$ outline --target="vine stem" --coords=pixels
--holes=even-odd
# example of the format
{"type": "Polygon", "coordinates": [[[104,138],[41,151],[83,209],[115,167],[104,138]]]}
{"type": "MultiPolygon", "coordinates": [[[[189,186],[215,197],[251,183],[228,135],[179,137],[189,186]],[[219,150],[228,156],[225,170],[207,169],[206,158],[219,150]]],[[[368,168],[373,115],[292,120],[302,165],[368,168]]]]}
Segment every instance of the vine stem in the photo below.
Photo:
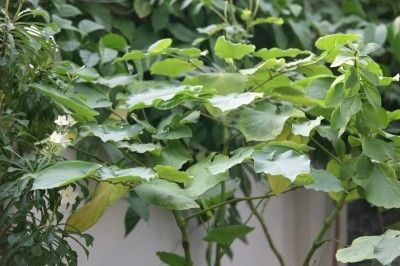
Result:
{"type": "Polygon", "coordinates": [[[274,243],[263,216],[261,214],[256,208],[254,205],[255,204],[251,201],[248,201],[248,204],[251,210],[252,211],[259,222],[262,228],[264,234],[272,251],[278,260],[281,266],[285,266],[285,264],[282,256],[278,250],[274,243]]]}
{"type": "Polygon", "coordinates": [[[324,237],[328,230],[336,220],[340,212],[344,206],[346,202],[346,199],[348,195],[348,192],[344,192],[337,203],[335,208],[331,213],[324,221],[323,226],[313,243],[312,247],[311,248],[307,254],[306,258],[304,259],[303,266],[309,266],[312,258],[317,249],[323,245],[326,241],[323,240],[324,237]]]}
{"type": "Polygon", "coordinates": [[[181,235],[181,239],[182,247],[184,251],[185,259],[185,266],[192,266],[193,264],[191,256],[190,245],[187,229],[186,227],[187,223],[185,219],[180,215],[178,211],[172,211],[178,227],[180,229],[181,235]]]}

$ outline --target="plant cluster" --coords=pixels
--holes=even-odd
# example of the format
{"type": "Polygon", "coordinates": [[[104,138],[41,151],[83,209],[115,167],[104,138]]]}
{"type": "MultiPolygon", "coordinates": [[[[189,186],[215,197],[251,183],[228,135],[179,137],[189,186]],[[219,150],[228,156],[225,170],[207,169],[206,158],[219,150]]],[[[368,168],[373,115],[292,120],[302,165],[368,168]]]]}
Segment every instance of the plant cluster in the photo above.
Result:
{"type": "MultiPolygon", "coordinates": [[[[306,1],[301,5],[293,1],[182,1],[120,1],[116,4],[83,3],[56,0],[48,2],[29,1],[32,9],[25,9],[22,3],[5,2],[0,23],[0,115],[2,148],[0,155],[0,262],[19,264],[75,264],[76,255],[65,239],[81,236],[90,246],[92,238],[82,233],[95,224],[112,204],[124,198],[130,203],[125,218],[126,235],[131,232],[140,219],[148,220],[151,204],[171,210],[181,234],[184,257],[164,250],[156,253],[168,265],[193,265],[187,228],[187,223],[193,220],[206,229],[207,261],[209,265],[220,265],[224,255],[232,256],[231,243],[237,239],[243,239],[254,229],[246,225],[253,216],[257,219],[273,252],[282,266],[285,259],[273,242],[261,208],[266,200],[297,189],[310,189],[328,193],[336,207],[323,222],[320,230],[302,263],[311,266],[316,251],[328,241],[326,234],[346,204],[356,199],[364,199],[383,210],[400,207],[399,156],[395,122],[400,119],[399,110],[388,111],[383,107],[381,92],[389,96],[400,77],[389,75],[398,58],[396,46],[400,33],[398,19],[385,25],[365,21],[369,11],[379,17],[392,12],[397,6],[374,11],[374,2],[366,9],[356,0],[345,0],[340,8],[329,1],[319,1],[315,6],[306,1]],[[245,202],[251,211],[251,217],[242,217],[237,209],[238,202],[245,202]],[[288,48],[288,36],[294,32],[298,39],[293,48],[288,48]],[[255,195],[252,188],[256,182],[266,189],[263,194],[255,195]],[[89,183],[96,183],[96,190],[91,192],[89,183]],[[386,35],[391,47],[385,52],[386,35]],[[76,152],[73,160],[66,158],[72,151],[76,152]],[[334,33],[350,29],[347,33],[334,33]]],[[[355,262],[373,259],[383,265],[391,264],[400,254],[398,250],[400,231],[389,229],[382,235],[357,238],[350,247],[337,250],[336,257],[339,262],[355,262]]]]}

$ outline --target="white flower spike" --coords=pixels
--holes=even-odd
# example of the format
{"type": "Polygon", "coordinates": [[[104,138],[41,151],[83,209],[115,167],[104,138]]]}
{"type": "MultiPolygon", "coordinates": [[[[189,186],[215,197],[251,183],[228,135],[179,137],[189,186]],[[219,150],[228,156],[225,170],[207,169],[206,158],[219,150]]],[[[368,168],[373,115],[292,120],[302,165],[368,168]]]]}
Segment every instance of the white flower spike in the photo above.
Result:
{"type": "Polygon", "coordinates": [[[79,194],[78,192],[74,191],[73,187],[70,186],[64,189],[59,191],[59,195],[60,194],[62,198],[61,199],[61,205],[65,205],[69,204],[72,205],[76,203],[76,199],[79,194]]]}

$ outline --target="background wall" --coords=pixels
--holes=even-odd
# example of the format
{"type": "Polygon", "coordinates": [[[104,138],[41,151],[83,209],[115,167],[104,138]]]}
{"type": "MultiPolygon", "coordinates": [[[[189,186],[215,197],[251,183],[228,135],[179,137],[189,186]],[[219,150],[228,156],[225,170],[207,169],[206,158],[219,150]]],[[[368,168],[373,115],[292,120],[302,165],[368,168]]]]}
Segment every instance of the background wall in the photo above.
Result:
{"type": "MultiPolygon", "coordinates": [[[[157,208],[151,209],[151,217],[149,222],[140,222],[131,234],[124,238],[124,216],[126,209],[125,202],[119,202],[109,210],[89,232],[96,238],[88,259],[82,251],[79,258],[79,266],[107,266],[112,265],[125,266],[139,265],[154,266],[163,265],[155,254],[158,251],[175,252],[181,254],[179,232],[169,211],[157,208]]],[[[315,236],[321,228],[323,217],[331,211],[332,205],[331,201],[318,192],[300,190],[292,192],[269,201],[264,214],[268,227],[277,246],[286,260],[286,266],[296,266],[300,265],[315,236]]],[[[227,256],[223,259],[222,265],[227,265],[241,266],[245,265],[258,266],[266,265],[273,266],[279,264],[270,250],[260,227],[253,217],[249,225],[257,227],[248,236],[249,245],[237,240],[233,243],[234,258],[232,262],[227,256]]],[[[204,234],[204,229],[193,224],[190,228],[191,244],[191,250],[196,265],[206,265],[204,259],[205,245],[200,241],[204,234]]],[[[316,257],[322,259],[313,265],[337,265],[334,259],[333,242],[322,247],[316,257]]],[[[330,234],[327,238],[331,238],[335,228],[342,241],[345,242],[346,222],[345,211],[342,211],[342,215],[338,224],[332,228],[330,234]]],[[[241,203],[240,207],[243,218],[248,216],[249,212],[246,203],[241,203]]]]}

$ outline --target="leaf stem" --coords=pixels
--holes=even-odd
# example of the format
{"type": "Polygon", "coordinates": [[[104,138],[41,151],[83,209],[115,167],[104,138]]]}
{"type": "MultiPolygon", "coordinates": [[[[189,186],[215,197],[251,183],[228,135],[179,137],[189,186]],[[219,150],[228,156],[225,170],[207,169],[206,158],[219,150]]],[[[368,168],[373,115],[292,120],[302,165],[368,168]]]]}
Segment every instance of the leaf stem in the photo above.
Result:
{"type": "Polygon", "coordinates": [[[187,223],[185,219],[180,215],[178,211],[172,211],[178,227],[179,227],[181,233],[182,247],[184,251],[185,257],[185,266],[192,266],[193,264],[191,256],[190,248],[190,244],[188,236],[187,228],[186,227],[187,223]]]}
{"type": "Polygon", "coordinates": [[[309,266],[312,258],[317,249],[323,245],[323,244],[328,241],[323,240],[324,237],[328,230],[336,220],[340,212],[344,206],[346,202],[346,199],[348,195],[348,192],[343,192],[338,202],[337,203],[335,208],[331,213],[324,221],[323,226],[320,231],[313,243],[312,247],[311,248],[307,254],[305,259],[303,263],[303,266],[309,266]]]}
{"type": "MultiPolygon", "coordinates": [[[[205,213],[211,210],[218,208],[223,205],[227,204],[240,202],[243,201],[253,200],[270,198],[274,196],[276,196],[271,192],[269,192],[264,195],[259,196],[247,197],[234,198],[229,200],[227,200],[224,202],[219,203],[206,209],[201,210],[185,217],[186,222],[187,221],[197,216],[205,213]]],[[[294,190],[298,187],[293,187],[280,194],[283,194],[294,190]]]]}
{"type": "Polygon", "coordinates": [[[312,137],[310,135],[310,138],[319,148],[331,157],[338,163],[340,164],[342,163],[340,159],[339,159],[325,147],[312,137]]]}

